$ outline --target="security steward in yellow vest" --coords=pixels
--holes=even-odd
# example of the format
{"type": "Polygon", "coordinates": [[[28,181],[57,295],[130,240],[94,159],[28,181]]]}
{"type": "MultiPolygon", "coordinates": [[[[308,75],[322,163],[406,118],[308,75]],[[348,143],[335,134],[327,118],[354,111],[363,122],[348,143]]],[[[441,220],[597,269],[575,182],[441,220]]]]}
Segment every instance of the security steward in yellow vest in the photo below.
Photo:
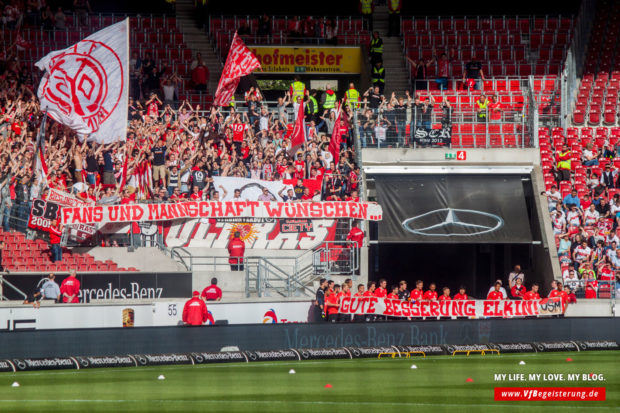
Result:
{"type": "Polygon", "coordinates": [[[558,181],[565,181],[570,180],[571,172],[571,152],[569,149],[567,144],[564,144],[561,150],[557,152],[557,158],[556,158],[558,174],[558,181]]]}
{"type": "Polygon", "coordinates": [[[316,99],[316,94],[317,94],[316,90],[311,90],[307,100],[305,108],[306,116],[306,121],[309,122],[314,120],[316,124],[318,117],[318,103],[316,99]]]}
{"type": "Polygon", "coordinates": [[[484,94],[483,93],[475,103],[475,109],[477,114],[477,118],[478,122],[486,122],[487,120],[487,109],[489,101],[488,100],[484,94]]]}
{"type": "Polygon", "coordinates": [[[337,99],[336,94],[331,88],[328,88],[325,92],[322,97],[322,106],[325,112],[328,112],[335,108],[337,99]]]}
{"type": "Polygon", "coordinates": [[[373,31],[373,21],[372,14],[374,10],[374,0],[360,0],[359,5],[359,10],[362,16],[363,24],[364,28],[368,29],[369,31],[373,31]]]}
{"type": "Polygon", "coordinates": [[[291,85],[289,91],[290,97],[291,95],[291,99],[292,103],[297,101],[297,97],[301,97],[303,99],[306,94],[306,87],[304,83],[300,81],[299,77],[295,76],[294,81],[291,85]]]}
{"type": "Polygon", "coordinates": [[[383,40],[379,37],[379,33],[375,31],[372,36],[370,44],[370,51],[369,49],[370,55],[371,65],[375,65],[378,62],[382,62],[383,50],[383,40]]]}
{"type": "Polygon", "coordinates": [[[372,70],[372,82],[373,86],[379,87],[380,92],[382,95],[384,90],[385,84],[385,68],[383,67],[381,62],[377,62],[374,66],[372,70]]]}
{"type": "Polygon", "coordinates": [[[387,0],[388,6],[389,18],[388,33],[388,37],[396,36],[400,36],[400,16],[402,5],[402,0],[387,0]]]}
{"type": "Polygon", "coordinates": [[[360,104],[360,96],[359,92],[355,89],[355,87],[353,83],[349,83],[349,88],[345,93],[345,97],[347,105],[349,105],[351,109],[355,109],[359,108],[360,104]]]}

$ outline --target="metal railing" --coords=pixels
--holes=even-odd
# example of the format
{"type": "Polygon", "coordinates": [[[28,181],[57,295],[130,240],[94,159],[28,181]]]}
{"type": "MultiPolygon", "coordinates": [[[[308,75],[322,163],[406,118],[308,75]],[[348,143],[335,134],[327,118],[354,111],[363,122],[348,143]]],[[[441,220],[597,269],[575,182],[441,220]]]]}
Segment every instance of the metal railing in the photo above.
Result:
{"type": "Polygon", "coordinates": [[[327,277],[335,275],[349,275],[355,277],[360,268],[360,251],[355,242],[349,241],[333,241],[326,242],[319,248],[313,251],[313,265],[315,273],[327,277]]]}
{"type": "Polygon", "coordinates": [[[9,301],[9,299],[4,295],[5,287],[8,287],[19,295],[20,295],[25,299],[27,298],[27,294],[25,293],[13,284],[5,279],[3,275],[0,275],[0,300],[5,301],[9,301]]]}

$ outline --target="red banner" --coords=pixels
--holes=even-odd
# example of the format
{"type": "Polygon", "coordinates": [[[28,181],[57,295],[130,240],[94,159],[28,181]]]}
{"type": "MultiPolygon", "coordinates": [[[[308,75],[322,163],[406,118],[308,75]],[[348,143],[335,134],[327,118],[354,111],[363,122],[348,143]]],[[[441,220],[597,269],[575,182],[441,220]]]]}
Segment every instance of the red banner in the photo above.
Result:
{"type": "Polygon", "coordinates": [[[349,202],[289,202],[229,201],[225,202],[209,201],[202,202],[189,202],[158,204],[135,204],[90,206],[86,207],[62,208],[61,213],[61,220],[63,224],[79,224],[96,223],[100,224],[122,222],[166,221],[179,219],[200,218],[304,218],[318,219],[325,218],[331,219],[348,218],[378,221],[382,220],[382,210],[379,204],[373,203],[349,202]]]}
{"type": "Polygon", "coordinates": [[[554,298],[539,300],[455,300],[437,301],[423,300],[412,302],[393,299],[370,297],[343,297],[338,312],[346,314],[370,314],[400,317],[468,317],[472,318],[489,317],[501,317],[506,318],[545,315],[557,315],[562,313],[562,304],[560,298],[554,298]]]}
{"type": "Polygon", "coordinates": [[[229,51],[225,65],[217,88],[213,105],[216,106],[227,106],[230,102],[235,92],[241,77],[250,74],[254,69],[261,68],[260,63],[256,57],[247,47],[235,32],[229,51]]]}

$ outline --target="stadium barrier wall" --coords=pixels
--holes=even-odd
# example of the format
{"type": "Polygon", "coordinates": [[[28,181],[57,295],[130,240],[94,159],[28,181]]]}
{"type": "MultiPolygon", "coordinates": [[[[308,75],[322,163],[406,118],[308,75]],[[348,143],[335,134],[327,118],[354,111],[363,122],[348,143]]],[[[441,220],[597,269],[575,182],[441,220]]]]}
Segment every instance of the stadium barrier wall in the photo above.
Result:
{"type": "Polygon", "coordinates": [[[0,333],[0,359],[6,358],[69,357],[75,355],[100,356],[131,354],[152,354],[206,352],[217,352],[224,347],[235,346],[244,351],[268,351],[273,349],[308,348],[359,347],[450,345],[469,345],[479,343],[503,343],[620,340],[620,318],[587,318],[451,320],[408,322],[342,323],[235,325],[219,325],[200,327],[153,327],[135,328],[10,331],[0,333]]]}
{"type": "Polygon", "coordinates": [[[393,358],[405,358],[441,355],[459,355],[480,354],[523,353],[569,351],[620,350],[620,345],[614,341],[605,340],[601,341],[540,342],[532,343],[494,343],[467,345],[390,346],[370,347],[340,347],[316,349],[310,348],[258,351],[202,352],[155,354],[137,354],[110,356],[79,356],[36,358],[15,358],[0,360],[0,372],[8,372],[61,369],[82,369],[102,367],[132,367],[170,365],[188,365],[233,362],[290,361],[333,359],[379,358],[386,356],[393,358]]]}

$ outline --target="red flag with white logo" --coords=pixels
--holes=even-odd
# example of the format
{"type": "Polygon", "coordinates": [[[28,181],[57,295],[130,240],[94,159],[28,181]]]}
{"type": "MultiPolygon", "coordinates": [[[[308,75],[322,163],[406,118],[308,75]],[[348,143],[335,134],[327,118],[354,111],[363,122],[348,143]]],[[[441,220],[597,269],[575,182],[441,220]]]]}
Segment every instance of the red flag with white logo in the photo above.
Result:
{"type": "Polygon", "coordinates": [[[290,139],[291,145],[290,153],[293,154],[303,145],[306,140],[305,128],[304,115],[304,104],[302,99],[299,105],[298,112],[295,122],[293,131],[292,131],[290,139]]]}
{"type": "Polygon", "coordinates": [[[247,47],[241,39],[235,32],[221,77],[215,94],[214,103],[215,106],[227,106],[230,102],[235,92],[241,77],[248,75],[254,70],[261,67],[260,63],[256,57],[247,47]]]}
{"type": "Polygon", "coordinates": [[[348,118],[346,112],[343,110],[342,105],[339,105],[338,113],[337,116],[332,133],[332,135],[329,146],[329,150],[333,157],[335,165],[339,162],[340,147],[342,140],[342,136],[348,132],[348,118]]]}
{"type": "Polygon", "coordinates": [[[51,52],[35,64],[38,68],[45,71],[37,92],[42,110],[47,110],[50,117],[82,135],[88,136],[88,140],[106,144],[126,139],[128,101],[129,63],[128,42],[129,18],[93,34],[65,49],[51,52]]]}

